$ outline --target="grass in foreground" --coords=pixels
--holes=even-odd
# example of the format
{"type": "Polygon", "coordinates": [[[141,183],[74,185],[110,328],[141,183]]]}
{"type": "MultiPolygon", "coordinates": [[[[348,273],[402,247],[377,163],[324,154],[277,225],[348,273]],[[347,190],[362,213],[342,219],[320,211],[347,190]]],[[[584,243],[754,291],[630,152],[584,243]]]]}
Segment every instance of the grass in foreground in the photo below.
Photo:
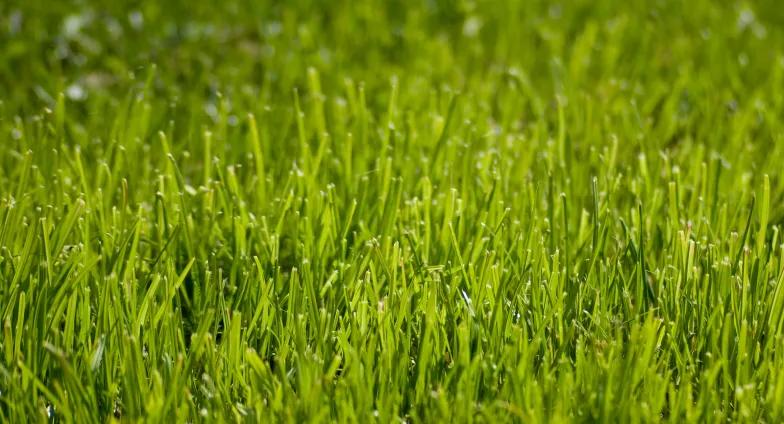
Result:
{"type": "Polygon", "coordinates": [[[784,215],[780,159],[784,156],[784,18],[777,3],[638,2],[366,2],[208,3],[141,2],[133,9],[102,1],[57,3],[33,0],[0,4],[0,422],[142,420],[155,422],[240,421],[438,422],[447,421],[781,422],[784,417],[784,258],[780,233],[784,215]]]}

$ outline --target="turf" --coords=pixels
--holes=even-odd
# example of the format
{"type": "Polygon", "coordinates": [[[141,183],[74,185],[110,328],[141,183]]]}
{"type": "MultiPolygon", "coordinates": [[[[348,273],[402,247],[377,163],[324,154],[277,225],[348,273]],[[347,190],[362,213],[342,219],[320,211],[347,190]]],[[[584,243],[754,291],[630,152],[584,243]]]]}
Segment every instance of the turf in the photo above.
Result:
{"type": "Polygon", "coordinates": [[[780,233],[784,219],[784,13],[778,2],[650,1],[369,1],[205,2],[9,0],[0,7],[0,422],[448,422],[782,422],[784,418],[784,252],[780,233]]]}

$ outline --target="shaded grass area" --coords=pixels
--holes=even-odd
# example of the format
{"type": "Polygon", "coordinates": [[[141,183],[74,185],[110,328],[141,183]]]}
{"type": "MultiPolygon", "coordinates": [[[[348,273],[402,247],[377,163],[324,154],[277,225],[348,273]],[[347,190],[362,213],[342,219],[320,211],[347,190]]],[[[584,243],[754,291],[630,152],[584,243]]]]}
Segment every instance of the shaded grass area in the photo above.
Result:
{"type": "Polygon", "coordinates": [[[784,217],[784,187],[780,172],[784,149],[784,16],[776,2],[505,2],[322,1],[193,3],[48,2],[33,0],[0,4],[0,421],[314,421],[367,422],[717,421],[780,422],[784,417],[784,253],[780,233],[784,217]]]}

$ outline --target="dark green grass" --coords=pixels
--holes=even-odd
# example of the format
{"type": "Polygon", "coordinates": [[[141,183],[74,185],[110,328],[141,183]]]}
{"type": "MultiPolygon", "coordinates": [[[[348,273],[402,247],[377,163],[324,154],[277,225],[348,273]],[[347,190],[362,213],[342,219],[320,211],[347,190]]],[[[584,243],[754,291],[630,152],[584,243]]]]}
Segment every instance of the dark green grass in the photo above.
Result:
{"type": "Polygon", "coordinates": [[[202,421],[319,422],[651,422],[784,421],[784,184],[780,173],[784,147],[784,16],[777,2],[544,2],[341,1],[243,2],[55,2],[31,0],[0,5],[0,422],[202,421]]]}

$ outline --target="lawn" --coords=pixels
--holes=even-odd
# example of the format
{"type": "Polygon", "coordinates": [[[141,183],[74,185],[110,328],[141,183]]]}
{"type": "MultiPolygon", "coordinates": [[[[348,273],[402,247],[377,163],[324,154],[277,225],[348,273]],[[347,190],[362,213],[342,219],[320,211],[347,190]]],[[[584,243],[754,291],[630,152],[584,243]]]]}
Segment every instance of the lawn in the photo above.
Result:
{"type": "Polygon", "coordinates": [[[0,8],[0,422],[551,422],[784,422],[784,200],[784,8],[776,1],[622,1],[350,0],[221,1],[8,0],[0,8]]]}

